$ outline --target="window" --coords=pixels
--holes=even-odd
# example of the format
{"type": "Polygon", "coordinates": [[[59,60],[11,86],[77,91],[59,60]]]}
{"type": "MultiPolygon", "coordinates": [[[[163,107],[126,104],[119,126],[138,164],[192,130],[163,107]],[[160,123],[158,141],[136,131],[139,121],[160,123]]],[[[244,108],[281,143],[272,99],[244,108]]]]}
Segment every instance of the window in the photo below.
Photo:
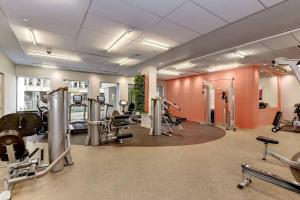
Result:
{"type": "Polygon", "coordinates": [[[101,83],[100,86],[100,90],[101,88],[103,93],[104,91],[105,99],[106,103],[113,105],[113,107],[109,109],[108,114],[109,116],[113,110],[119,110],[119,84],[117,83],[101,83]]]}
{"type": "Polygon", "coordinates": [[[130,103],[134,103],[135,105],[135,102],[133,92],[134,84],[128,84],[128,102],[130,103]]]}
{"type": "Polygon", "coordinates": [[[17,111],[36,111],[37,109],[37,104],[40,103],[40,97],[41,97],[43,93],[51,91],[50,90],[50,80],[45,78],[38,78],[22,77],[18,77],[17,80],[17,111]]]}
{"type": "MultiPolygon", "coordinates": [[[[64,80],[65,83],[67,87],[68,85],[68,90],[69,96],[68,94],[69,101],[69,105],[73,104],[73,97],[74,95],[78,95],[82,96],[82,104],[88,105],[88,87],[89,83],[88,81],[72,80],[64,80]]],[[[86,109],[85,117],[84,114],[84,106],[79,106],[81,107],[73,107],[71,111],[71,121],[74,121],[86,119],[88,115],[88,109],[86,109]]]]}
{"type": "Polygon", "coordinates": [[[157,85],[157,90],[156,95],[160,97],[164,97],[164,86],[162,85],[157,85]]]}

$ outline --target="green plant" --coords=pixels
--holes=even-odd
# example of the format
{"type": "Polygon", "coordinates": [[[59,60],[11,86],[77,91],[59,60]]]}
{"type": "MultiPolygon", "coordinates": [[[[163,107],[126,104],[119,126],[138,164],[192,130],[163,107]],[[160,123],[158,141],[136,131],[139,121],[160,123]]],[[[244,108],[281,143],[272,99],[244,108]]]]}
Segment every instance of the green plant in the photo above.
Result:
{"type": "Polygon", "coordinates": [[[144,75],[136,75],[134,81],[133,95],[136,105],[136,111],[142,113],[144,112],[144,108],[145,90],[144,85],[145,85],[144,81],[145,79],[144,75]]]}

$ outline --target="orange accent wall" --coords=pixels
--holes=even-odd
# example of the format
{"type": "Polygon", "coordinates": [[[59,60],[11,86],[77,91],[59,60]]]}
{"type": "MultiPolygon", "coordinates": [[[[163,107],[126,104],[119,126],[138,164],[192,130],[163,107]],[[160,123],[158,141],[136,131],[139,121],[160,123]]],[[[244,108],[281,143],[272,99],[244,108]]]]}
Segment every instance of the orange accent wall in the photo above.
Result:
{"type": "Polygon", "coordinates": [[[259,72],[256,66],[251,66],[242,68],[229,70],[194,76],[169,80],[166,83],[166,96],[169,100],[178,104],[181,108],[181,112],[174,110],[171,111],[177,116],[185,117],[189,120],[194,121],[204,121],[206,115],[205,111],[206,103],[206,97],[202,93],[202,84],[204,80],[212,82],[215,88],[215,105],[216,123],[223,123],[223,108],[221,95],[222,91],[222,88],[229,87],[230,81],[223,80],[219,81],[213,81],[220,79],[230,79],[234,78],[236,115],[236,126],[240,128],[255,128],[262,125],[266,125],[273,120],[275,113],[278,109],[266,112],[262,111],[259,111],[258,107],[259,89],[259,72]]]}

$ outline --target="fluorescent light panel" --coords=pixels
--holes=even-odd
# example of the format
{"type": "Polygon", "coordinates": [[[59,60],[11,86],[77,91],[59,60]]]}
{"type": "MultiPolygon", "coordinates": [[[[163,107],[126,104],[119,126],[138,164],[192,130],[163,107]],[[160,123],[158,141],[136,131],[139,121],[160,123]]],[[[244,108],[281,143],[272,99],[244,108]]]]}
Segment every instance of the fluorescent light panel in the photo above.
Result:
{"type": "Polygon", "coordinates": [[[123,65],[127,63],[130,59],[131,58],[126,58],[122,59],[119,63],[119,65],[123,65]]]}
{"type": "Polygon", "coordinates": [[[107,52],[109,52],[115,47],[122,41],[130,34],[131,34],[132,30],[128,30],[123,33],[110,45],[109,46],[107,49],[107,52]]]}
{"type": "Polygon", "coordinates": [[[159,48],[164,50],[168,50],[170,48],[168,47],[164,44],[154,41],[150,40],[142,40],[141,42],[144,44],[154,47],[159,48]]]}
{"type": "Polygon", "coordinates": [[[29,31],[32,41],[35,47],[36,46],[37,46],[36,38],[34,33],[33,29],[30,28],[29,31]]]}
{"type": "Polygon", "coordinates": [[[180,75],[180,73],[175,71],[165,70],[159,70],[158,72],[159,74],[168,75],[172,75],[176,76],[180,75]]]}
{"type": "Polygon", "coordinates": [[[175,69],[186,69],[194,67],[194,64],[189,62],[188,63],[184,63],[176,65],[175,64],[175,69]]]}
{"type": "Polygon", "coordinates": [[[245,58],[246,56],[244,53],[240,52],[235,52],[234,54],[242,58],[245,58]]]}
{"type": "Polygon", "coordinates": [[[43,68],[56,69],[57,67],[58,66],[48,65],[42,65],[41,67],[43,68]]]}
{"type": "Polygon", "coordinates": [[[208,72],[212,72],[224,70],[236,68],[240,66],[242,64],[237,63],[233,63],[233,64],[224,65],[220,66],[211,67],[207,69],[208,72]]]}
{"type": "Polygon", "coordinates": [[[53,58],[66,60],[77,61],[81,61],[81,58],[80,57],[70,56],[61,55],[53,54],[47,54],[43,52],[28,52],[29,55],[44,57],[53,58]]]}

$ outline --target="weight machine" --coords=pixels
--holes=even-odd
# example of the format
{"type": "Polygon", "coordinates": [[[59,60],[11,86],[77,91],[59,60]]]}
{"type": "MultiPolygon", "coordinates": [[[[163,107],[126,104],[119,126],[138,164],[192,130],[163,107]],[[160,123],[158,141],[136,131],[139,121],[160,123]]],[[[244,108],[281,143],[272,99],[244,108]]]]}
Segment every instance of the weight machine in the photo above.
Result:
{"type": "Polygon", "coordinates": [[[84,145],[89,145],[96,146],[100,145],[104,143],[112,142],[123,143],[123,139],[130,138],[134,135],[130,133],[122,134],[121,131],[122,128],[126,128],[130,125],[129,120],[129,115],[119,115],[108,117],[107,115],[108,109],[111,105],[105,103],[105,98],[104,94],[100,94],[96,99],[88,99],[89,104],[88,109],[89,107],[89,116],[87,124],[88,124],[88,134],[84,145]],[[106,106],[105,117],[101,119],[101,108],[106,106]]]}
{"type": "Polygon", "coordinates": [[[42,124],[40,116],[34,113],[15,113],[6,115],[0,119],[0,142],[1,146],[0,155],[2,161],[7,161],[9,169],[7,177],[4,180],[4,191],[0,193],[0,200],[10,200],[12,195],[11,194],[15,184],[31,180],[37,179],[44,176],[51,171],[52,172],[57,172],[63,170],[65,166],[71,165],[73,164],[70,152],[71,147],[70,140],[70,136],[68,126],[68,99],[67,88],[60,88],[49,93],[48,106],[49,110],[48,117],[49,122],[48,133],[49,164],[44,163],[44,149],[36,148],[30,155],[26,147],[23,138],[24,137],[36,134],[41,130],[42,124]]]}
{"type": "Polygon", "coordinates": [[[156,97],[151,99],[151,124],[150,135],[157,136],[162,135],[171,136],[174,134],[173,127],[177,127],[179,130],[183,130],[181,124],[185,119],[186,118],[181,118],[175,117],[169,112],[169,108],[172,107],[178,110],[179,111],[182,109],[174,103],[170,101],[163,97],[156,97]]]}
{"type": "MultiPolygon", "coordinates": [[[[247,164],[241,164],[242,174],[243,179],[241,183],[236,186],[241,189],[248,185],[252,182],[251,177],[255,177],[273,184],[284,188],[289,190],[300,194],[300,183],[296,181],[286,179],[271,173],[258,169],[254,168],[247,164]]],[[[274,144],[278,144],[278,141],[274,140],[270,138],[260,136],[256,139],[265,143],[265,147],[263,157],[265,160],[267,155],[271,156],[276,159],[284,163],[293,168],[300,169],[300,161],[292,161],[280,155],[273,152],[267,150],[267,146],[269,143],[274,144]]],[[[298,81],[300,84],[300,71],[298,65],[300,64],[300,60],[296,59],[289,59],[282,57],[275,58],[273,62],[273,67],[279,67],[282,65],[288,65],[290,66],[298,81]]],[[[300,126],[300,120],[294,120],[293,125],[296,126],[300,126]]]]}
{"type": "Polygon", "coordinates": [[[235,97],[234,82],[234,78],[230,79],[222,79],[207,81],[203,81],[202,89],[202,94],[206,94],[206,105],[205,114],[207,123],[211,125],[215,124],[215,115],[216,117],[215,108],[215,100],[216,90],[221,90],[222,92],[223,115],[223,120],[226,127],[226,130],[232,130],[236,131],[235,122],[235,97]],[[212,82],[216,82],[214,81],[230,81],[230,86],[227,88],[215,88],[212,83],[212,82]],[[227,108],[228,105],[228,110],[227,108]]]}

